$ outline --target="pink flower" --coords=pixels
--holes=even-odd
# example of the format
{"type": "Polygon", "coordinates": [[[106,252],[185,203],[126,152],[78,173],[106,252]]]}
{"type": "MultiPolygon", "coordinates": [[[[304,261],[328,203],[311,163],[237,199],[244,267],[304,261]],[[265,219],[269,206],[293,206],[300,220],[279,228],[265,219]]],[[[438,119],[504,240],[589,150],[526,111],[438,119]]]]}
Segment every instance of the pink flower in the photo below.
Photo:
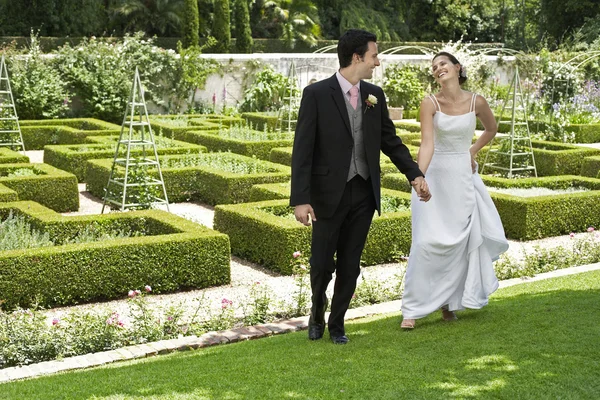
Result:
{"type": "Polygon", "coordinates": [[[295,251],[293,254],[293,257],[296,258],[300,257],[303,254],[299,251],[295,251]]]}
{"type": "Polygon", "coordinates": [[[52,323],[53,326],[60,324],[58,323],[60,322],[58,318],[53,318],[52,323]]]}
{"type": "Polygon", "coordinates": [[[133,298],[136,296],[136,292],[134,290],[130,290],[128,293],[128,297],[133,298]]]}
{"type": "Polygon", "coordinates": [[[572,238],[576,235],[572,232],[569,234],[570,238],[572,238]]]}
{"type": "Polygon", "coordinates": [[[124,326],[124,322],[122,320],[118,320],[117,325],[118,323],[118,326],[122,327],[124,326]]]}
{"type": "Polygon", "coordinates": [[[167,319],[168,321],[172,321],[174,318],[172,316],[168,316],[167,319]]]}
{"type": "Polygon", "coordinates": [[[591,226],[587,228],[587,232],[594,232],[595,228],[591,226]]]}
{"type": "Polygon", "coordinates": [[[257,281],[253,284],[257,285],[260,285],[260,281],[257,281]]]}
{"type": "Polygon", "coordinates": [[[298,267],[302,270],[306,270],[308,269],[306,265],[302,264],[298,267]]]}
{"type": "Polygon", "coordinates": [[[147,285],[144,287],[144,288],[146,292],[151,292],[152,290],[151,286],[147,285]]]}
{"type": "Polygon", "coordinates": [[[136,288],[135,293],[136,295],[140,295],[141,293],[141,291],[137,289],[136,288]]]}
{"type": "Polygon", "coordinates": [[[222,301],[222,309],[226,309],[227,308],[233,304],[233,302],[225,298],[223,298],[222,301]]]}

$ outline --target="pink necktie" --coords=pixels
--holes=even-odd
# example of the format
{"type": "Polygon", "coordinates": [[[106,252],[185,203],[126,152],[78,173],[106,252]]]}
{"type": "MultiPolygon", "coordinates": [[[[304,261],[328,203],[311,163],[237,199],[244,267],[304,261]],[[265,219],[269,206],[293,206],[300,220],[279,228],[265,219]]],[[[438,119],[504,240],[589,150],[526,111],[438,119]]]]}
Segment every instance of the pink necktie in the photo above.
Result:
{"type": "Polygon", "coordinates": [[[357,86],[352,86],[349,91],[350,95],[350,103],[353,108],[356,109],[358,104],[358,92],[359,90],[357,86]]]}

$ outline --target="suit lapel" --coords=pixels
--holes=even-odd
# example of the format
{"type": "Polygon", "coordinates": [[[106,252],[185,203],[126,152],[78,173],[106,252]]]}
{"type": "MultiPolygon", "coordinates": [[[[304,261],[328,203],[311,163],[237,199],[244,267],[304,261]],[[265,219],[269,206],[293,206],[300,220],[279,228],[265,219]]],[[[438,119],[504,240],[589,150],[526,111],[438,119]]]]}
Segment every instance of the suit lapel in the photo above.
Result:
{"type": "Polygon", "coordinates": [[[347,107],[345,102],[344,95],[335,74],[330,79],[330,86],[332,90],[332,96],[334,101],[343,120],[349,134],[351,134],[351,130],[349,117],[347,107]]]}

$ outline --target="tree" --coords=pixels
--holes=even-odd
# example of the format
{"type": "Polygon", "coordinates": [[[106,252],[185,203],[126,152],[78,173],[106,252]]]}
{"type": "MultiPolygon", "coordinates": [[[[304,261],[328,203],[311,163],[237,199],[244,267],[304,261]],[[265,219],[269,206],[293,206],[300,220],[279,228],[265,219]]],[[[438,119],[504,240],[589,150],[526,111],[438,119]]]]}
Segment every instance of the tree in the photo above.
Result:
{"type": "Polygon", "coordinates": [[[125,32],[143,31],[148,35],[175,36],[179,36],[182,20],[181,14],[182,14],[185,0],[124,0],[122,4],[113,10],[113,22],[123,24],[125,32]]]}
{"type": "Polygon", "coordinates": [[[234,12],[235,20],[235,26],[236,48],[239,53],[252,53],[253,41],[251,34],[249,13],[247,0],[235,0],[235,8],[234,12]]]}
{"type": "Polygon", "coordinates": [[[199,43],[199,17],[198,4],[197,0],[185,0],[184,20],[183,33],[183,43],[184,47],[197,46],[199,43]]]}
{"type": "Polygon", "coordinates": [[[229,49],[231,40],[230,25],[230,19],[229,0],[215,0],[214,7],[214,19],[213,23],[212,36],[216,39],[217,43],[213,48],[214,51],[224,53],[229,52],[229,49]]]}

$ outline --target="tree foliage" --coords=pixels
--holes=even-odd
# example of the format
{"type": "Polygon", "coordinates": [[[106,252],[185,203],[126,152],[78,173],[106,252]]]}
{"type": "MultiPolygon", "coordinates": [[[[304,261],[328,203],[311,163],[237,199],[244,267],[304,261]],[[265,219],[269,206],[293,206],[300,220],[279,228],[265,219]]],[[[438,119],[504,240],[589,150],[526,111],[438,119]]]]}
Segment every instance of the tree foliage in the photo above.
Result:
{"type": "Polygon", "coordinates": [[[251,34],[250,21],[248,5],[248,0],[235,0],[235,8],[234,12],[235,20],[235,26],[236,48],[239,53],[252,53],[253,41],[251,34]]]}
{"type": "Polygon", "coordinates": [[[184,22],[183,29],[183,47],[197,46],[199,43],[199,17],[198,4],[197,0],[185,0],[184,22]]]}
{"type": "Polygon", "coordinates": [[[212,49],[217,52],[222,53],[227,53],[229,50],[231,40],[230,25],[230,15],[229,0],[215,0],[214,5],[214,15],[212,35],[216,40],[216,44],[212,49]]]}

